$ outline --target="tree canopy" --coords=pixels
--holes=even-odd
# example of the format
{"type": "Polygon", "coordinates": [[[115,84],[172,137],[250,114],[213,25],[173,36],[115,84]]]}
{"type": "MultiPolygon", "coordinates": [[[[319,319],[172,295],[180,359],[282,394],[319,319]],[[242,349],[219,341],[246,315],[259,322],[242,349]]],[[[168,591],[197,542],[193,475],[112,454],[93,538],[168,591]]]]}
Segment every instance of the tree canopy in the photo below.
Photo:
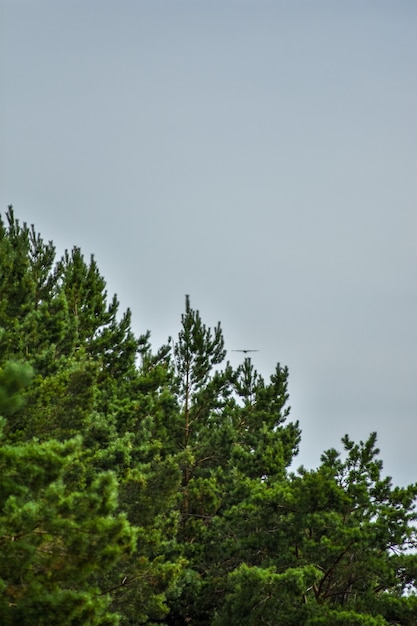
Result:
{"type": "Polygon", "coordinates": [[[325,450],[318,468],[292,470],[302,437],[299,422],[290,420],[287,367],[278,364],[267,380],[259,374],[248,356],[234,369],[228,361],[221,324],[208,328],[187,295],[177,338],[152,351],[149,331],[138,337],[132,332],[130,311],[120,312],[117,297],[108,298],[105,282],[92,255],[87,261],[77,246],[57,260],[53,242],[46,243],[31,225],[21,224],[10,206],[0,224],[0,622],[6,626],[117,624],[124,626],[147,624],[219,626],[240,625],[312,626],[316,625],[417,626],[416,484],[399,488],[384,474],[375,432],[359,443],[344,435],[341,450],[325,450]]]}

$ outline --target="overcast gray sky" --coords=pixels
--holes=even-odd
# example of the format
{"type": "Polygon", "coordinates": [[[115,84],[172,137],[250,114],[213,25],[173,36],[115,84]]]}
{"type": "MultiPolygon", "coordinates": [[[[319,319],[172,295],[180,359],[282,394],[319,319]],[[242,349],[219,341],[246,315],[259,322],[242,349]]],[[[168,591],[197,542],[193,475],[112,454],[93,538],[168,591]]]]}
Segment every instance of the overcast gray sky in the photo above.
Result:
{"type": "MultiPolygon", "coordinates": [[[[289,366],[292,419],[300,419],[303,435],[298,463],[317,467],[322,450],[339,446],[345,432],[358,439],[377,429],[385,471],[401,484],[417,481],[417,288],[417,206],[417,3],[413,0],[290,0],[286,1],[240,0],[82,0],[0,0],[0,206],[13,204],[18,218],[35,224],[46,240],[52,239],[60,252],[78,244],[87,257],[94,252],[111,294],[118,293],[122,310],[131,307],[136,334],[151,330],[155,348],[178,331],[186,293],[209,326],[221,320],[228,349],[256,348],[252,361],[266,378],[278,362],[289,366]]],[[[230,361],[236,365],[243,354],[229,352],[230,361]]]]}

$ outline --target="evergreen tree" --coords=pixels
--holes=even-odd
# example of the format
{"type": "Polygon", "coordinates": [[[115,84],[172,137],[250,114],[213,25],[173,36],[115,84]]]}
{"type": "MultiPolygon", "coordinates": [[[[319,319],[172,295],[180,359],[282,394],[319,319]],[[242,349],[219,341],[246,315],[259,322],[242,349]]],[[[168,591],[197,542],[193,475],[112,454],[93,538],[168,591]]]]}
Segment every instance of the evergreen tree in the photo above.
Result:
{"type": "Polygon", "coordinates": [[[35,365],[47,367],[46,363],[51,360],[51,356],[64,339],[67,320],[66,303],[60,298],[55,289],[56,279],[53,272],[55,249],[51,241],[46,245],[33,227],[29,228],[25,223],[21,226],[10,206],[6,214],[8,225],[0,218],[0,283],[1,287],[0,308],[0,327],[8,330],[3,340],[0,363],[4,363],[11,359],[33,360],[35,365]]]}
{"type": "Polygon", "coordinates": [[[374,432],[365,443],[354,444],[347,436],[343,439],[346,456],[343,462],[334,448],[323,455],[321,467],[313,471],[301,469],[287,483],[264,489],[246,502],[250,524],[245,549],[240,551],[245,563],[229,575],[227,598],[214,623],[219,625],[231,623],[254,624],[322,624],[328,626],[335,624],[366,624],[373,626],[396,624],[411,626],[416,624],[417,607],[416,586],[417,561],[416,548],[415,506],[417,484],[401,489],[392,487],[390,479],[381,477],[382,463],[377,457],[379,452],[375,445],[376,437],[374,432]],[[259,555],[258,563],[248,558],[248,547],[259,555]]]}
{"type": "Polygon", "coordinates": [[[247,358],[234,370],[227,361],[221,326],[207,327],[187,296],[178,339],[152,353],[147,332],[137,339],[130,328],[130,311],[120,315],[117,298],[107,299],[106,284],[92,255],[88,263],[76,246],[56,263],[54,244],[44,242],[33,226],[21,225],[9,206],[5,223],[0,219],[0,398],[1,428],[0,451],[0,622],[6,624],[119,624],[123,626],[146,624],[224,626],[231,624],[296,626],[300,625],[417,626],[416,485],[399,489],[383,476],[374,434],[358,445],[345,436],[343,457],[333,449],[324,453],[318,469],[288,471],[300,444],[299,423],[289,421],[287,368],[279,365],[266,381],[247,358]]]}
{"type": "Polygon", "coordinates": [[[192,619],[201,624],[210,624],[217,608],[223,602],[227,575],[242,561],[242,547],[236,539],[232,525],[240,523],[243,535],[247,532],[245,504],[250,495],[266,482],[285,478],[285,470],[297,450],[299,435],[298,424],[285,424],[288,415],[287,402],[287,370],[278,366],[268,385],[256,372],[248,358],[235,372],[227,362],[221,370],[225,355],[223,334],[219,323],[213,331],[202,322],[199,312],[192,309],[188,296],[178,340],[173,349],[178,395],[180,403],[179,421],[175,425],[173,432],[183,459],[182,480],[181,522],[178,537],[182,552],[189,565],[183,576],[182,591],[171,603],[170,624],[185,623],[192,619]]]}
{"type": "MultiPolygon", "coordinates": [[[[43,443],[35,441],[20,444],[8,443],[3,433],[5,418],[0,418],[0,620],[5,626],[28,625],[119,624],[119,617],[109,610],[110,599],[107,592],[90,584],[93,572],[107,570],[134,550],[135,532],[124,515],[117,513],[117,487],[114,476],[110,473],[98,474],[90,487],[82,491],[74,491],[65,481],[66,471],[81,453],[80,440],[75,439],[62,443],[53,440],[43,443]]],[[[16,406],[16,391],[27,383],[28,367],[10,364],[0,371],[0,412],[11,413],[16,406]]]]}
{"type": "Polygon", "coordinates": [[[45,245],[33,227],[21,226],[10,206],[7,215],[8,226],[1,224],[0,253],[1,300],[3,333],[0,342],[4,364],[9,359],[23,359],[34,367],[33,382],[24,393],[24,406],[10,414],[3,431],[8,444],[30,445],[34,455],[39,446],[58,445],[57,440],[70,445],[74,436],[83,435],[70,462],[62,465],[62,481],[76,493],[94,489],[102,473],[110,472],[118,484],[119,497],[118,512],[123,512],[135,528],[136,544],[129,558],[114,564],[111,569],[97,568],[92,574],[98,589],[111,589],[112,607],[123,613],[123,623],[146,623],[150,615],[158,619],[165,614],[164,593],[173,583],[179,565],[164,558],[164,545],[174,536],[177,517],[174,508],[179,477],[177,465],[169,455],[162,453],[154,432],[158,416],[173,406],[163,350],[151,357],[147,333],[137,340],[130,329],[130,311],[119,317],[116,296],[108,305],[105,283],[93,258],[86,264],[80,250],[75,248],[54,265],[54,248],[52,244],[45,245]],[[137,356],[142,355],[142,369],[137,366],[137,356]]]}

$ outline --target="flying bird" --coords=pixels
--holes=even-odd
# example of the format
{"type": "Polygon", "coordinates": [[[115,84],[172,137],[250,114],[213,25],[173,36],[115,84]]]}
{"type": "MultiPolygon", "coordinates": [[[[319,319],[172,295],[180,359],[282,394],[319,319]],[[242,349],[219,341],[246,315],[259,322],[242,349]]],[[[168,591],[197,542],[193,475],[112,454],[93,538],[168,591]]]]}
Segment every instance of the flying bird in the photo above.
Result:
{"type": "Polygon", "coordinates": [[[246,353],[251,352],[257,352],[260,350],[246,349],[240,349],[236,350],[231,350],[237,352],[242,352],[246,354],[246,353]]]}

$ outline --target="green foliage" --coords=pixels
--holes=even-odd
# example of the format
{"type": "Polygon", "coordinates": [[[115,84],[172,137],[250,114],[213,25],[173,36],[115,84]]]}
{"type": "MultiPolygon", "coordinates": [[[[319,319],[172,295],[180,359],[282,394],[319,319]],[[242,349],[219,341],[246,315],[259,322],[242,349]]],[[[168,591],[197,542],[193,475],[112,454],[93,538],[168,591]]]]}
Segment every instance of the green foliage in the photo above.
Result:
{"type": "MultiPolygon", "coordinates": [[[[42,443],[36,441],[20,444],[9,444],[3,433],[0,433],[0,609],[1,623],[6,625],[23,624],[117,624],[119,618],[108,610],[109,598],[89,582],[94,571],[108,570],[122,557],[134,551],[135,533],[124,514],[117,513],[117,485],[113,474],[99,474],[89,488],[81,492],[72,490],[65,482],[65,471],[81,454],[81,440],[75,439],[62,443],[52,440],[42,443]]],[[[8,406],[7,390],[2,386],[2,404],[8,406]]],[[[18,382],[23,371],[15,370],[15,376],[18,382]]],[[[3,431],[5,424],[4,418],[0,425],[3,431]]]]}
{"type": "Polygon", "coordinates": [[[53,242],[45,243],[32,226],[21,225],[9,206],[5,223],[0,219],[0,539],[0,622],[6,626],[110,624],[133,626],[144,624],[219,626],[232,624],[296,626],[303,625],[417,626],[416,484],[400,489],[384,476],[374,433],[364,442],[355,443],[345,435],[342,455],[333,448],[324,453],[318,469],[289,472],[300,443],[299,423],[289,421],[288,369],[279,364],[267,381],[258,373],[248,357],[234,370],[226,359],[222,327],[208,328],[187,295],[178,338],[152,353],[147,332],[137,339],[130,328],[130,311],[120,314],[116,295],[109,302],[106,287],[93,256],[87,263],[78,247],[56,262],[53,242]]]}
{"type": "MultiPolygon", "coordinates": [[[[17,362],[9,361],[0,370],[0,414],[6,415],[10,415],[17,411],[22,406],[23,402],[22,391],[27,387],[31,380],[32,376],[32,368],[26,364],[22,364],[17,362]]],[[[1,334],[0,341],[1,343],[1,334]]]]}
{"type": "MultiPolygon", "coordinates": [[[[172,585],[179,567],[177,561],[167,562],[162,553],[175,532],[176,518],[174,508],[179,477],[177,466],[166,454],[160,463],[155,454],[161,448],[149,423],[163,417],[164,406],[172,407],[163,356],[150,357],[148,334],[137,340],[130,329],[130,313],[119,316],[116,297],[108,305],[105,284],[92,257],[87,265],[79,249],[75,248],[54,265],[55,250],[52,243],[45,245],[33,227],[21,226],[9,207],[6,227],[1,221],[0,238],[0,317],[4,330],[1,341],[3,367],[0,371],[0,399],[3,411],[9,418],[4,427],[4,450],[27,454],[25,471],[32,477],[37,476],[38,454],[46,460],[58,446],[70,446],[77,435],[77,453],[61,466],[59,478],[51,476],[55,492],[45,477],[44,492],[37,492],[33,483],[29,481],[27,498],[36,502],[40,497],[52,520],[64,516],[59,507],[45,497],[53,494],[70,508],[69,502],[80,511],[86,506],[86,515],[96,516],[93,494],[104,490],[103,475],[112,480],[114,492],[120,494],[105,515],[115,528],[117,520],[125,519],[135,538],[129,550],[119,550],[116,534],[108,538],[103,526],[102,539],[110,556],[113,545],[123,558],[113,558],[111,568],[103,563],[89,569],[87,554],[77,564],[80,575],[84,572],[85,580],[75,596],[69,571],[61,568],[68,585],[68,599],[85,607],[87,601],[76,600],[84,593],[91,604],[90,589],[95,589],[93,596],[103,607],[111,605],[112,614],[120,607],[124,622],[140,604],[141,621],[147,621],[148,614],[158,618],[165,613],[165,591],[172,585]],[[137,365],[138,352],[146,366],[142,377],[137,365]],[[77,499],[80,494],[91,494],[85,501],[77,499]],[[33,369],[32,386],[25,385],[33,369]],[[169,471],[169,480],[164,479],[164,473],[169,471]],[[27,365],[15,365],[19,359],[27,365]],[[58,484],[62,484],[62,493],[58,493],[58,484]],[[160,496],[152,491],[160,487],[160,496]],[[19,377],[13,374],[18,367],[19,377]]],[[[97,550],[97,542],[91,529],[81,531],[86,549],[97,550]]],[[[16,610],[29,614],[28,605],[20,595],[16,610]]],[[[72,623],[95,623],[86,613],[84,618],[74,616],[72,623]]],[[[37,534],[27,533],[27,544],[36,548],[37,534]]],[[[22,570],[32,568],[32,562],[22,563],[22,570]]],[[[62,531],[69,542],[70,535],[67,529],[62,531]]],[[[45,560],[45,572],[53,565],[45,560]]],[[[31,623],[42,623],[33,616],[31,623]]],[[[62,623],[51,617],[50,623],[62,623]]],[[[101,622],[105,624],[103,608],[101,622]]]]}
{"type": "Polygon", "coordinates": [[[268,385],[257,373],[248,359],[234,372],[227,361],[221,370],[225,356],[223,335],[219,323],[213,331],[203,324],[199,312],[192,309],[187,295],[185,313],[182,317],[182,327],[173,351],[179,407],[178,419],[173,425],[182,472],[181,515],[177,540],[188,566],[180,583],[181,591],[171,602],[170,623],[183,623],[192,618],[203,624],[210,624],[218,607],[224,601],[229,573],[242,562],[247,537],[251,535],[251,518],[248,512],[251,497],[267,486],[285,478],[285,471],[297,449],[299,438],[298,424],[286,423],[288,411],[285,407],[287,400],[287,370],[278,366],[268,385]]]}
{"type": "Polygon", "coordinates": [[[288,568],[282,573],[277,573],[276,568],[272,567],[268,568],[252,567],[242,564],[230,574],[228,581],[232,591],[227,594],[225,602],[219,614],[213,622],[213,626],[227,626],[231,624],[241,624],[245,626],[253,626],[275,624],[279,624],[283,626],[295,626],[306,623],[308,608],[306,604],[300,603],[300,599],[306,594],[308,589],[317,578],[317,572],[314,567],[308,566],[301,568],[288,568]]]}

